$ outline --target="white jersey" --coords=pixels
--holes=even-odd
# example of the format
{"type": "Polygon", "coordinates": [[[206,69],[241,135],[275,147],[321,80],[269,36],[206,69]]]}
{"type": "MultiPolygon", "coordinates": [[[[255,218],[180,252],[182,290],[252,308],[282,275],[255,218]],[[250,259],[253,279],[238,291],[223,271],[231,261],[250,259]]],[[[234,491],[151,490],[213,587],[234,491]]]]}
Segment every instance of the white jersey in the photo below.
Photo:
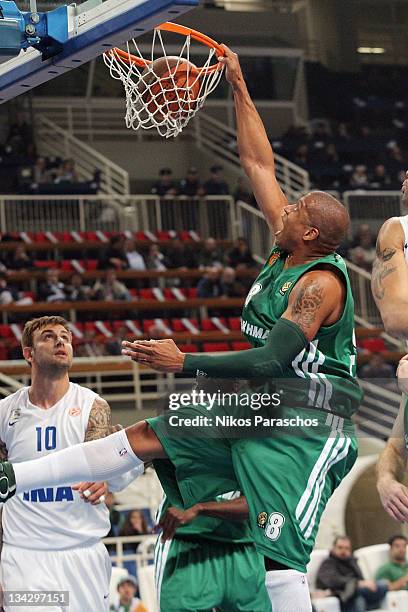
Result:
{"type": "Polygon", "coordinates": [[[402,226],[404,234],[404,254],[405,260],[408,266],[408,215],[400,217],[399,216],[399,220],[402,226]]]}
{"type": "MultiPolygon", "coordinates": [[[[60,550],[97,542],[108,533],[110,527],[109,512],[105,504],[93,506],[81,499],[77,491],[73,491],[71,487],[74,483],[66,483],[66,486],[48,487],[27,491],[12,498],[4,505],[2,518],[3,532],[3,541],[7,544],[24,548],[50,550],[60,550]]],[[[0,440],[6,444],[9,460],[14,463],[38,458],[51,452],[57,451],[84,441],[91,407],[98,395],[88,389],[71,382],[67,392],[51,409],[42,409],[32,404],[29,399],[28,387],[24,387],[8,397],[0,401],[0,440]]]]}

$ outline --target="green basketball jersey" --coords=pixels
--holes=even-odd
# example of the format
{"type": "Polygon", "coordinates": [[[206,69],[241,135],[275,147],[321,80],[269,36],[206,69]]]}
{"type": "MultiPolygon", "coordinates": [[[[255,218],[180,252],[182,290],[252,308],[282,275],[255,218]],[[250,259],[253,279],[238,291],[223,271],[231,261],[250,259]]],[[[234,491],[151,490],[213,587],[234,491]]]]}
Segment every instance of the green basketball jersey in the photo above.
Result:
{"type": "Polygon", "coordinates": [[[346,291],[345,305],[341,318],[333,325],[321,327],[315,339],[303,350],[299,353],[284,373],[283,380],[277,381],[284,391],[284,402],[293,407],[298,406],[326,410],[340,417],[348,418],[356,411],[363,395],[356,380],[356,352],[354,326],[354,302],[346,267],[342,258],[336,252],[309,263],[284,269],[288,254],[278,248],[274,248],[247,296],[243,310],[241,322],[241,330],[254,347],[263,346],[273,326],[287,309],[290,294],[297,282],[306,272],[328,266],[335,268],[344,280],[346,291]]]}
{"type": "MultiPolygon", "coordinates": [[[[248,521],[240,522],[239,521],[225,520],[201,515],[189,524],[179,527],[176,532],[176,536],[188,538],[202,538],[220,541],[240,543],[252,543],[253,539],[250,534],[250,530],[248,521]]],[[[157,512],[156,523],[161,519],[172,504],[166,494],[157,512]]],[[[235,498],[242,494],[238,491],[234,491],[226,494],[217,496],[215,500],[220,502],[235,498]]]]}

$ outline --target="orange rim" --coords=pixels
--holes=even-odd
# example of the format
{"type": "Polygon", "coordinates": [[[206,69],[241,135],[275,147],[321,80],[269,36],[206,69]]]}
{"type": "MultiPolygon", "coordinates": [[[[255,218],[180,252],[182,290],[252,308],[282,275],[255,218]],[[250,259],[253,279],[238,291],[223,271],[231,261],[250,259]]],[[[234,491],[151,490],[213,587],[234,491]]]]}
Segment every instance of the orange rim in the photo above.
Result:
{"type": "MultiPolygon", "coordinates": [[[[219,43],[218,43],[206,35],[196,30],[171,22],[166,22],[154,28],[158,30],[171,32],[186,36],[189,36],[198,42],[208,47],[216,50],[217,56],[224,56],[225,52],[219,43]]],[[[151,64],[152,60],[146,60],[131,54],[116,47],[105,53],[109,55],[114,55],[118,57],[126,63],[131,64],[135,64],[139,67],[145,68],[151,64]]],[[[206,68],[197,68],[197,70],[205,70],[206,73],[211,73],[221,69],[221,65],[218,61],[216,64],[206,68]]]]}

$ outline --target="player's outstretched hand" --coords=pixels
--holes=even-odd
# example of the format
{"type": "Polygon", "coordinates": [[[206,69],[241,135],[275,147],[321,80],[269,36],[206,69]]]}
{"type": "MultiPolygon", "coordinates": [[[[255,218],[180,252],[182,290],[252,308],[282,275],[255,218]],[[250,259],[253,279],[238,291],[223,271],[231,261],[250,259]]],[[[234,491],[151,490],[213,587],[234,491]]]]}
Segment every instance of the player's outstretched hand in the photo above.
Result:
{"type": "Polygon", "coordinates": [[[160,372],[166,372],[175,373],[182,372],[185,356],[178,348],[172,339],[166,339],[162,340],[156,340],[142,341],[138,340],[133,342],[125,341],[122,342],[122,354],[129,357],[136,362],[150,367],[160,372]]]}
{"type": "Polygon", "coordinates": [[[108,487],[106,482],[93,483],[91,482],[82,482],[72,486],[72,489],[79,491],[81,498],[87,503],[91,503],[91,505],[97,505],[101,503],[105,502],[108,491],[108,487]]]}
{"type": "Polygon", "coordinates": [[[377,487],[382,504],[387,513],[394,519],[400,522],[408,522],[408,489],[402,484],[395,480],[388,479],[384,480],[378,480],[377,487]]]}
{"type": "Polygon", "coordinates": [[[398,369],[397,367],[398,386],[401,392],[408,395],[408,355],[405,355],[399,362],[398,369]]]}
{"type": "Polygon", "coordinates": [[[195,505],[188,509],[184,510],[174,507],[170,507],[166,512],[159,525],[163,530],[162,536],[161,538],[163,542],[167,540],[172,539],[178,527],[191,523],[192,521],[196,519],[199,513],[199,505],[195,505]]]}
{"type": "Polygon", "coordinates": [[[225,45],[221,45],[226,55],[218,57],[218,61],[224,66],[226,71],[225,74],[227,81],[233,86],[238,85],[239,82],[243,81],[243,76],[241,68],[239,61],[238,55],[230,49],[225,45]]]}

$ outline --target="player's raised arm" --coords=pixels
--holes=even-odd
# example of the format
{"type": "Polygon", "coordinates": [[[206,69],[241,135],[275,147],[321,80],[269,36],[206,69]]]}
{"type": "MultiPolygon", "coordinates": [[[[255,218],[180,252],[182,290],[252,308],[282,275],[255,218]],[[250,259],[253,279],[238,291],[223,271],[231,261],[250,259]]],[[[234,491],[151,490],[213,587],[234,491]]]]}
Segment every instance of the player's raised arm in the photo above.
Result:
{"type": "Polygon", "coordinates": [[[374,262],[371,282],[372,292],[377,306],[380,312],[385,329],[391,334],[408,337],[408,268],[404,256],[404,234],[402,226],[398,218],[391,218],[384,223],[378,235],[376,249],[376,258],[374,262]]]}
{"type": "Polygon", "coordinates": [[[381,454],[377,466],[377,488],[384,508],[390,516],[396,520],[404,522],[408,521],[408,489],[401,483],[406,469],[408,454],[405,446],[404,433],[404,415],[407,401],[407,397],[403,396],[400,406],[399,412],[390,437],[388,440],[385,448],[381,454]]]}
{"type": "Polygon", "coordinates": [[[221,520],[243,522],[248,518],[249,511],[246,499],[243,495],[233,500],[217,501],[211,501],[198,503],[186,510],[174,507],[170,507],[166,512],[159,524],[163,528],[162,540],[164,541],[172,538],[178,527],[189,524],[201,516],[217,518],[221,520]]]}
{"type": "Polygon", "coordinates": [[[288,205],[288,201],[281,189],[275,175],[274,155],[262,121],[251,99],[243,76],[237,55],[224,45],[225,57],[219,58],[220,62],[226,66],[226,78],[232,86],[235,104],[238,139],[238,148],[242,166],[249,179],[257,201],[270,228],[275,232],[281,229],[281,218],[284,206],[288,205]]]}

